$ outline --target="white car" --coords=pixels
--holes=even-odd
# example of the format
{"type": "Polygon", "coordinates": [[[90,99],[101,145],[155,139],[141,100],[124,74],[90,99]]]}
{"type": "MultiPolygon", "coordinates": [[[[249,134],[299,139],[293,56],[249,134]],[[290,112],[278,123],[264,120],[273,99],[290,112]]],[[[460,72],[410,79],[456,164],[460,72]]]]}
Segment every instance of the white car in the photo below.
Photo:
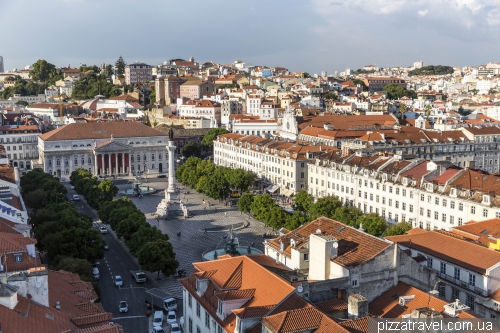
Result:
{"type": "Polygon", "coordinates": [[[75,201],[80,201],[80,197],[79,196],[75,194],[75,195],[72,196],[74,202],[75,201]]]}
{"type": "Polygon", "coordinates": [[[116,287],[121,286],[119,287],[123,286],[123,282],[122,277],[118,275],[119,276],[115,276],[114,282],[116,287]]]}
{"type": "Polygon", "coordinates": [[[106,234],[108,233],[108,229],[104,226],[100,226],[99,229],[101,234],[106,234]]]}
{"type": "Polygon", "coordinates": [[[166,333],[164,329],[160,327],[153,327],[153,329],[152,333],[166,333]]]}
{"type": "Polygon", "coordinates": [[[170,328],[171,328],[170,332],[173,333],[180,333],[181,331],[179,325],[176,323],[172,323],[170,328]]]}
{"type": "Polygon", "coordinates": [[[184,330],[184,316],[181,316],[179,322],[181,329],[184,330]]]}
{"type": "Polygon", "coordinates": [[[169,311],[167,314],[167,324],[169,325],[178,323],[177,322],[177,320],[175,311],[169,311]]]}
{"type": "Polygon", "coordinates": [[[154,312],[153,327],[157,327],[161,328],[163,325],[163,311],[156,311],[154,312]]]}

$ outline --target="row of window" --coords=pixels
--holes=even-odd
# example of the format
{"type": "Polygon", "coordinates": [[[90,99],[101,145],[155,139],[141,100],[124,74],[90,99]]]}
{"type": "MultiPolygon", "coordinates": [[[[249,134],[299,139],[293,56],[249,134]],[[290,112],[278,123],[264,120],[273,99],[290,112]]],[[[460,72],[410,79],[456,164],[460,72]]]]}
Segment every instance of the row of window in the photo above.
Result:
{"type": "MultiPolygon", "coordinates": [[[[209,313],[205,309],[204,314],[204,322],[205,326],[209,331],[210,329],[210,317],[209,313]]],[[[189,333],[193,333],[193,324],[191,316],[190,318],[189,316],[188,321],[187,329],[189,333]]],[[[196,316],[201,319],[201,307],[200,303],[195,301],[196,305],[196,316]]],[[[188,305],[191,309],[192,308],[193,298],[191,294],[188,294],[188,305]]],[[[217,324],[212,320],[214,327],[217,325],[217,333],[223,333],[222,327],[221,326],[217,324]]],[[[196,333],[201,333],[201,329],[198,325],[196,328],[196,333]]],[[[220,301],[219,302],[219,306],[221,306],[220,301]]]]}

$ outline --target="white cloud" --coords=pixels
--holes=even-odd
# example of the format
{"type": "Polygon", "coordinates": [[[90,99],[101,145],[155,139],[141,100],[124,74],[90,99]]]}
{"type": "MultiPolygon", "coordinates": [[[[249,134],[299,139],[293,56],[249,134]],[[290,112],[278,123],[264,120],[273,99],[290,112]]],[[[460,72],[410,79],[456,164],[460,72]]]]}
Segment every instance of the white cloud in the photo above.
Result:
{"type": "Polygon", "coordinates": [[[417,12],[418,16],[423,17],[425,17],[428,13],[429,12],[428,9],[424,9],[426,10],[420,10],[417,12]]]}

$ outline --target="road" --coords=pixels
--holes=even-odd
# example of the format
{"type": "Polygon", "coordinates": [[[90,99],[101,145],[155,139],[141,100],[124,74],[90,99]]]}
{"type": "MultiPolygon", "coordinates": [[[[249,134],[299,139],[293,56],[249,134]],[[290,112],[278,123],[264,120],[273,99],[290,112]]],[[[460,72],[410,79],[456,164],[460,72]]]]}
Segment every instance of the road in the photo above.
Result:
{"type": "MultiPolygon", "coordinates": [[[[99,285],[101,289],[101,302],[105,310],[113,314],[113,321],[123,326],[125,333],[144,333],[152,331],[152,327],[151,318],[146,317],[146,312],[145,303],[146,297],[145,290],[156,287],[153,281],[148,280],[146,283],[136,283],[130,273],[130,269],[137,269],[139,268],[130,255],[110,231],[106,234],[101,234],[103,238],[108,245],[109,249],[105,251],[104,259],[99,260],[98,266],[100,273],[99,285]],[[127,301],[129,308],[128,313],[119,313],[118,305],[121,300],[127,301]],[[114,287],[114,277],[119,274],[123,280],[123,287],[114,287]]],[[[82,200],[75,203],[77,210],[92,217],[94,221],[93,225],[97,230],[101,225],[95,212],[82,200]]],[[[70,200],[75,192],[70,187],[69,183],[64,183],[68,190],[68,197],[70,200]]],[[[179,300],[177,313],[178,317],[182,316],[182,300],[179,300]]],[[[167,325],[163,325],[167,332],[169,331],[167,325]]],[[[126,180],[119,182],[126,184],[126,180]]]]}

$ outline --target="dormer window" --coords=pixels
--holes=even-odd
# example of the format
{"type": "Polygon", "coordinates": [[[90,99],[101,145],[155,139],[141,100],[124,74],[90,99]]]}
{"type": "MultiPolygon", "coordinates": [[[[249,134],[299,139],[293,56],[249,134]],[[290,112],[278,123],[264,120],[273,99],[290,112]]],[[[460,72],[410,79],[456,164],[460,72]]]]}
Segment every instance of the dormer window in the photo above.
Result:
{"type": "Polygon", "coordinates": [[[455,197],[457,197],[457,190],[454,188],[452,188],[450,192],[450,196],[455,197]]]}
{"type": "Polygon", "coordinates": [[[404,186],[408,185],[408,178],[404,177],[402,183],[403,181],[403,185],[406,185],[404,186]]]}
{"type": "Polygon", "coordinates": [[[22,263],[23,261],[23,257],[22,253],[18,253],[14,254],[14,262],[17,263],[22,263]]]}
{"type": "Polygon", "coordinates": [[[426,187],[427,191],[433,191],[433,185],[431,184],[426,184],[426,187]]]}

